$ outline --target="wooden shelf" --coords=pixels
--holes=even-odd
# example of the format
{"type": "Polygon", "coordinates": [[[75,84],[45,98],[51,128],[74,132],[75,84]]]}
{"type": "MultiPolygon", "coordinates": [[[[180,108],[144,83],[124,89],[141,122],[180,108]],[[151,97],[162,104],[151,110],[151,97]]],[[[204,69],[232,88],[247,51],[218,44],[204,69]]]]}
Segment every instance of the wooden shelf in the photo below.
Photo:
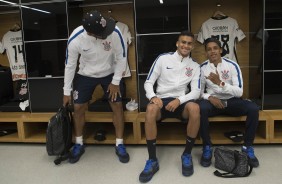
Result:
{"type": "Polygon", "coordinates": [[[21,138],[20,140],[18,133],[14,133],[12,134],[11,134],[3,136],[0,137],[0,142],[21,142],[21,138]]]}
{"type": "Polygon", "coordinates": [[[19,135],[18,122],[14,121],[13,117],[12,119],[8,119],[8,117],[4,117],[3,119],[0,118],[1,119],[0,124],[0,130],[15,130],[15,132],[13,131],[14,133],[9,134],[2,136],[0,136],[0,142],[20,142],[22,141],[20,136],[19,135]]]}
{"type": "MultiPolygon", "coordinates": [[[[113,126],[112,122],[108,123],[102,122],[104,123],[86,123],[84,131],[84,141],[85,143],[94,144],[115,144],[116,140],[114,125],[113,126]],[[104,130],[106,133],[106,140],[102,141],[98,141],[94,139],[95,132],[99,130],[104,130]]],[[[125,144],[135,144],[138,142],[137,141],[134,136],[133,132],[133,123],[126,122],[125,124],[124,133],[123,139],[125,144]]]]}
{"type": "MultiPolygon", "coordinates": [[[[242,144],[243,142],[236,143],[224,136],[225,131],[226,132],[233,131],[238,131],[245,132],[245,123],[243,122],[230,122],[226,123],[220,122],[212,122],[210,125],[210,134],[211,140],[213,144],[242,144]]],[[[267,128],[267,123],[265,122],[259,122],[259,124],[257,130],[257,131],[254,142],[256,144],[269,143],[269,140],[266,132],[267,128]]]]}
{"type": "MultiPolygon", "coordinates": [[[[158,124],[158,130],[157,139],[157,144],[185,144],[186,142],[186,130],[187,124],[179,122],[173,122],[173,119],[169,119],[168,122],[158,124]]],[[[139,140],[139,144],[146,144],[146,140],[144,126],[144,122],[142,122],[141,125],[141,139],[139,140]]],[[[201,142],[199,136],[198,136],[195,143],[198,144],[202,143],[201,142]]]]}
{"type": "Polygon", "coordinates": [[[282,110],[266,110],[268,111],[264,111],[270,116],[269,125],[270,123],[269,127],[270,143],[282,143],[282,110]]]}

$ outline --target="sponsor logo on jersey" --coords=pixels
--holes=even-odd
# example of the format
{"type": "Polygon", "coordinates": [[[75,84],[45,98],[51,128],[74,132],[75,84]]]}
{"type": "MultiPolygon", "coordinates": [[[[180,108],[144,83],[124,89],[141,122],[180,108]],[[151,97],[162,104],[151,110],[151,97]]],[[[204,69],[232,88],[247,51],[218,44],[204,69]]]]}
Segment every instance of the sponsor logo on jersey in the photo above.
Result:
{"type": "Polygon", "coordinates": [[[22,37],[12,37],[14,38],[10,38],[10,40],[12,43],[20,41],[22,41],[22,37]]]}
{"type": "Polygon", "coordinates": [[[27,88],[25,87],[21,87],[23,88],[20,88],[19,94],[22,95],[28,94],[27,93],[27,88]]]}
{"type": "Polygon", "coordinates": [[[193,76],[192,75],[192,73],[193,69],[189,67],[190,68],[186,68],[186,70],[185,74],[189,77],[193,76]]]}
{"type": "Polygon", "coordinates": [[[222,79],[226,79],[225,80],[229,78],[229,71],[228,70],[224,70],[220,72],[222,73],[222,79]]]}
{"type": "Polygon", "coordinates": [[[111,42],[104,41],[106,42],[103,43],[104,47],[104,50],[107,51],[111,50],[111,42]]]}
{"type": "Polygon", "coordinates": [[[213,32],[228,32],[228,26],[215,26],[213,27],[212,28],[213,32]]]}

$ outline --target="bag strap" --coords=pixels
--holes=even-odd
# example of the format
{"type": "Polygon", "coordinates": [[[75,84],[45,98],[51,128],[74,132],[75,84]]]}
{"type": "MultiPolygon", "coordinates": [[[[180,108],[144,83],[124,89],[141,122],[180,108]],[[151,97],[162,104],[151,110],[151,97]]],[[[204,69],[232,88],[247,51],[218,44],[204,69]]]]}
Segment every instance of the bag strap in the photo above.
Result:
{"type": "Polygon", "coordinates": [[[218,171],[219,170],[214,171],[214,175],[219,176],[217,177],[229,178],[244,177],[246,177],[250,175],[252,171],[253,167],[249,165],[249,169],[248,173],[244,174],[246,175],[240,176],[236,175],[230,172],[222,173],[218,171]]]}
{"type": "MultiPolygon", "coordinates": [[[[253,167],[254,166],[250,165],[250,158],[248,157],[247,156],[248,160],[249,171],[246,174],[242,176],[238,176],[238,175],[232,173],[235,169],[238,162],[237,158],[236,160],[235,158],[235,166],[231,172],[227,172],[223,173],[219,172],[218,170],[214,171],[214,175],[219,176],[217,177],[229,178],[244,177],[246,177],[250,175],[253,169],[253,167]]],[[[235,152],[239,153],[239,152],[235,150],[235,152]]]]}

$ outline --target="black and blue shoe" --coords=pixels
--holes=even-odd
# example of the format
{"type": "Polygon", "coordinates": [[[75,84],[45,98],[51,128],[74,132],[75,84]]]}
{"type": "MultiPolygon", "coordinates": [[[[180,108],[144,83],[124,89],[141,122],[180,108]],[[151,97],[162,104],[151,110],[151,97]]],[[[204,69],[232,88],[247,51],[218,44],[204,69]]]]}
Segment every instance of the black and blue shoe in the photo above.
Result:
{"type": "Polygon", "coordinates": [[[258,167],[259,166],[259,162],[256,156],[255,156],[253,147],[249,146],[248,147],[244,146],[242,146],[242,152],[244,152],[248,155],[249,159],[249,164],[254,167],[258,167]]]}
{"type": "Polygon", "coordinates": [[[211,164],[212,157],[212,153],[213,151],[211,146],[209,145],[207,145],[203,147],[203,152],[201,157],[200,164],[204,167],[209,167],[211,164]]]}
{"type": "Polygon", "coordinates": [[[115,147],[116,153],[116,154],[119,158],[120,162],[125,163],[129,162],[130,157],[129,156],[129,155],[126,151],[126,149],[124,145],[125,144],[119,144],[119,145],[115,147]]]}
{"type": "Polygon", "coordinates": [[[191,176],[194,172],[192,158],[191,154],[184,153],[181,157],[182,163],[182,172],[183,176],[191,176]]]}
{"type": "Polygon", "coordinates": [[[154,160],[150,159],[146,161],[146,164],[144,170],[140,173],[139,177],[139,181],[143,183],[145,183],[151,180],[154,175],[159,169],[159,167],[158,160],[154,160]]]}
{"type": "Polygon", "coordinates": [[[70,163],[74,163],[78,162],[80,158],[83,154],[85,151],[84,146],[79,144],[75,144],[72,148],[70,155],[69,160],[70,163]]]}

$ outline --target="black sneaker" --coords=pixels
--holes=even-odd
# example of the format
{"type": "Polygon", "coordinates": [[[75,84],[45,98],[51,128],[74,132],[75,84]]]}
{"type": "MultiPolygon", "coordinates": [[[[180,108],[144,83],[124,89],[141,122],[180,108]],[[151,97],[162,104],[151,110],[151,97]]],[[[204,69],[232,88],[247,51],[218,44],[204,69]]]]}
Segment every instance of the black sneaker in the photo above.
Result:
{"type": "Polygon", "coordinates": [[[192,175],[194,171],[193,166],[192,158],[191,154],[184,153],[181,157],[182,163],[182,172],[183,176],[190,176],[192,175]]]}
{"type": "Polygon", "coordinates": [[[75,162],[79,161],[80,157],[82,156],[85,151],[84,146],[79,144],[75,144],[72,149],[70,154],[69,161],[71,163],[77,163],[75,162]]]}
{"type": "Polygon", "coordinates": [[[124,145],[125,144],[119,144],[119,145],[115,147],[116,153],[116,154],[119,158],[120,162],[125,163],[129,162],[129,155],[126,151],[126,149],[124,145]]]}
{"type": "Polygon", "coordinates": [[[146,164],[144,170],[140,173],[139,177],[139,181],[143,183],[145,183],[151,180],[154,175],[159,169],[159,167],[158,160],[154,160],[150,159],[146,161],[146,164]]]}
{"type": "Polygon", "coordinates": [[[254,153],[254,151],[253,147],[249,146],[248,147],[244,146],[242,146],[242,152],[248,153],[247,154],[249,158],[249,164],[254,167],[258,167],[259,166],[259,162],[254,153]]]}
{"type": "Polygon", "coordinates": [[[213,150],[212,149],[210,145],[207,145],[203,147],[203,152],[201,157],[200,164],[204,167],[209,167],[211,165],[212,155],[213,150]]]}

